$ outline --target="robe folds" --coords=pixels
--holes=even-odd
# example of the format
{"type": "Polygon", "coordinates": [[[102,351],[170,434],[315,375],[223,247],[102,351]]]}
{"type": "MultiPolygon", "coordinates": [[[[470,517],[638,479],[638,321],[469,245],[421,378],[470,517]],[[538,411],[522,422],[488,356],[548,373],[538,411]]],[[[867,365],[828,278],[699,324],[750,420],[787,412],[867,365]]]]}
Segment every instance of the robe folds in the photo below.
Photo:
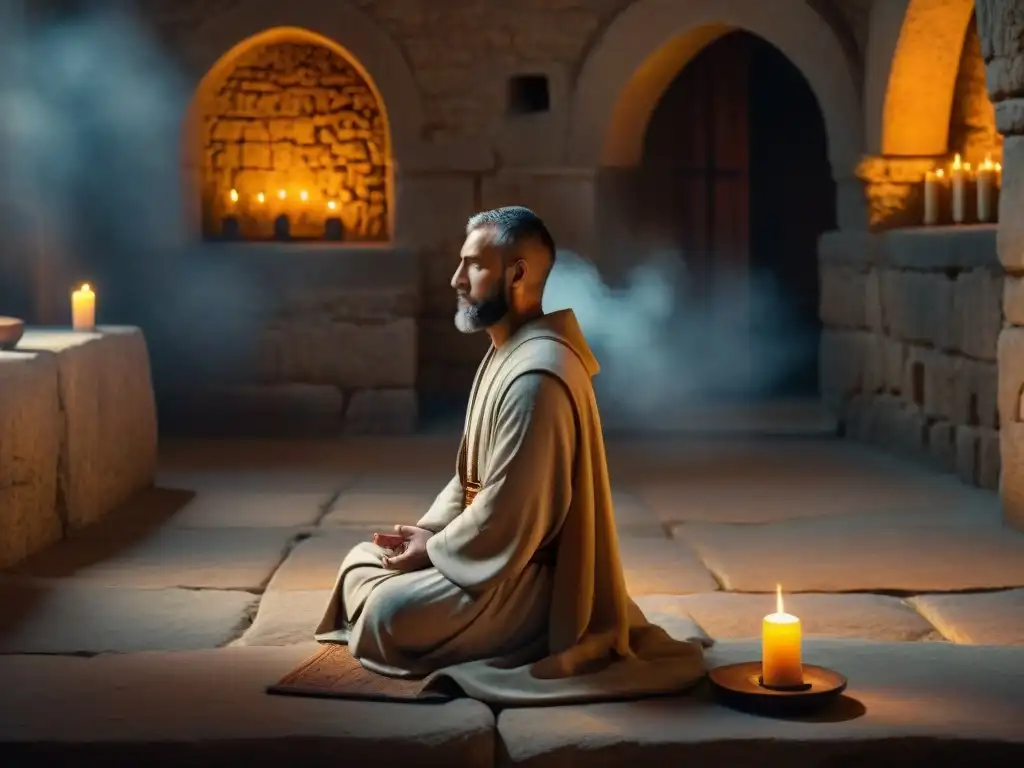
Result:
{"type": "Polygon", "coordinates": [[[562,310],[526,323],[503,346],[489,350],[476,373],[455,474],[417,525],[434,533],[427,546],[431,567],[406,574],[382,568],[383,550],[368,541],[353,548],[343,560],[330,602],[315,635],[318,641],[347,643],[354,657],[367,668],[390,676],[426,678],[426,687],[450,688],[452,682],[468,696],[499,706],[528,706],[636,698],[684,690],[704,677],[703,647],[709,644],[694,624],[691,638],[677,641],[647,619],[627,594],[619,549],[601,424],[591,379],[600,370],[571,310],[562,310]],[[465,486],[476,479],[481,489],[464,508],[465,486]]]}

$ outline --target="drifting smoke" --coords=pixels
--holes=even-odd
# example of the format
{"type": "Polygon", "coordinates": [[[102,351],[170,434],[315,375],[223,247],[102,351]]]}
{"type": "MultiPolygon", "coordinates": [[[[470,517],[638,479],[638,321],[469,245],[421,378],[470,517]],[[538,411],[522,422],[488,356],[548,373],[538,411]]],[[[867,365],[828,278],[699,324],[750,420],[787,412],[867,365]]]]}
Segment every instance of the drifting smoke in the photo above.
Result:
{"type": "MultiPolygon", "coordinates": [[[[69,289],[74,281],[98,283],[100,323],[143,325],[152,346],[167,356],[153,365],[185,370],[219,358],[222,363],[225,350],[237,350],[245,336],[243,325],[252,322],[253,288],[225,259],[208,259],[183,236],[182,135],[184,110],[190,95],[172,64],[159,55],[159,47],[128,14],[104,3],[87,3],[88,10],[29,24],[4,0],[1,14],[0,69],[0,136],[5,147],[5,206],[24,237],[54,260],[53,282],[69,289]]],[[[66,294],[55,292],[62,311],[66,294]]]]}
{"type": "Polygon", "coordinates": [[[684,300],[691,283],[682,253],[666,251],[653,254],[632,271],[623,287],[608,287],[593,264],[570,252],[560,250],[543,299],[546,312],[571,307],[602,368],[594,383],[604,416],[611,425],[631,424],[640,429],[664,427],[683,409],[710,401],[750,397],[768,393],[794,373],[806,359],[813,342],[798,325],[783,296],[769,277],[745,275],[719,281],[714,293],[690,304],[684,300]]]}

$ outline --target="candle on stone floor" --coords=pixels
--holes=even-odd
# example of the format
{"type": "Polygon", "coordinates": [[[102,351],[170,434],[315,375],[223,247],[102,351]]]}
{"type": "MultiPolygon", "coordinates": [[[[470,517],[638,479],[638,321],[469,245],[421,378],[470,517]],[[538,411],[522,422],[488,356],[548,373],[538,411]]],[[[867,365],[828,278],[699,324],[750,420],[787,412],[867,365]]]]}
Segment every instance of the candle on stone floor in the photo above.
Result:
{"type": "Polygon", "coordinates": [[[95,294],[87,282],[72,293],[72,326],[74,331],[92,331],[95,327],[95,294]]]}
{"type": "Polygon", "coordinates": [[[799,618],[784,612],[781,585],[777,585],[777,609],[775,613],[767,615],[763,618],[762,635],[762,684],[767,687],[783,688],[803,685],[803,676],[801,642],[801,624],[799,618]]]}
{"type": "Polygon", "coordinates": [[[998,191],[996,173],[996,164],[992,162],[991,157],[987,155],[985,159],[979,166],[976,179],[977,189],[977,214],[979,222],[987,223],[994,220],[997,207],[997,197],[998,191]]]}
{"type": "Polygon", "coordinates": [[[952,203],[952,219],[954,223],[964,223],[966,216],[967,194],[967,174],[970,168],[969,164],[964,164],[959,153],[956,153],[950,172],[952,203]]]}
{"type": "Polygon", "coordinates": [[[944,180],[944,172],[942,168],[926,172],[924,183],[924,224],[929,226],[937,224],[939,220],[940,210],[941,191],[944,180]]]}

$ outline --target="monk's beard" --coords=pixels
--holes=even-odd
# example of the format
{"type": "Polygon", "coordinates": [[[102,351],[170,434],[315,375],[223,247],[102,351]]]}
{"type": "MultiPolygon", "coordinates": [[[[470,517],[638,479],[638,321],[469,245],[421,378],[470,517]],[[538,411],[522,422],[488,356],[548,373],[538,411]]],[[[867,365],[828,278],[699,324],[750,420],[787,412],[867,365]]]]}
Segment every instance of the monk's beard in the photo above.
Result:
{"type": "Polygon", "coordinates": [[[509,312],[509,304],[505,294],[505,283],[503,278],[491,295],[475,303],[462,296],[458,296],[458,307],[455,317],[455,326],[460,332],[468,334],[475,333],[490,327],[501,321],[509,312]]]}

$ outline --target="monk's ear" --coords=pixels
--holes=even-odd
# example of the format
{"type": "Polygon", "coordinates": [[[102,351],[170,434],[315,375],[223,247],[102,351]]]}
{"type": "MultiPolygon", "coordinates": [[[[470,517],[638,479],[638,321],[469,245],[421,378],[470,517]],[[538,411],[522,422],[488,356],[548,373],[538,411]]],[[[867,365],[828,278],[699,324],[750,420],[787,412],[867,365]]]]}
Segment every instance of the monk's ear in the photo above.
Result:
{"type": "Polygon", "coordinates": [[[528,270],[528,266],[525,260],[520,259],[516,261],[512,278],[512,285],[522,284],[525,280],[528,270]]]}

